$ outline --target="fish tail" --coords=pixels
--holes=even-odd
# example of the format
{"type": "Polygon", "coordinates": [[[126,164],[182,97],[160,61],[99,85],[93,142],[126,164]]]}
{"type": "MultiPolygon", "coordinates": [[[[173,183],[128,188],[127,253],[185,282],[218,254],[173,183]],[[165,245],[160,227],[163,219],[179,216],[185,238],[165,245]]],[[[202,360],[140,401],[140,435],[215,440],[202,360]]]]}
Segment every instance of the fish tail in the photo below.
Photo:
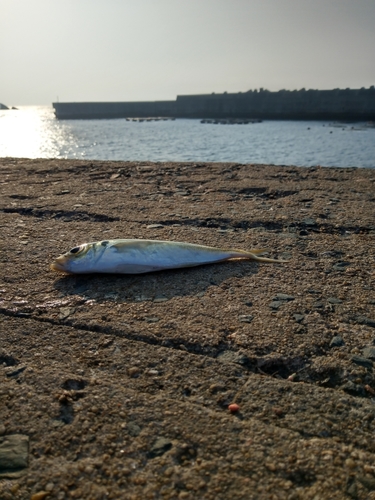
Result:
{"type": "Polygon", "coordinates": [[[239,254],[237,258],[242,258],[251,260],[259,262],[274,263],[286,263],[290,261],[279,259],[274,259],[260,256],[263,254],[269,252],[269,249],[263,248],[260,249],[251,249],[248,251],[239,251],[238,254],[239,254]]]}
{"type": "Polygon", "coordinates": [[[278,259],[274,259],[265,257],[261,257],[254,254],[250,254],[249,259],[260,262],[273,263],[285,263],[289,262],[288,260],[278,259]]]}
{"type": "Polygon", "coordinates": [[[270,250],[266,248],[262,248],[258,249],[257,248],[255,249],[251,249],[246,252],[247,253],[255,254],[256,255],[260,255],[269,252],[270,250]]]}

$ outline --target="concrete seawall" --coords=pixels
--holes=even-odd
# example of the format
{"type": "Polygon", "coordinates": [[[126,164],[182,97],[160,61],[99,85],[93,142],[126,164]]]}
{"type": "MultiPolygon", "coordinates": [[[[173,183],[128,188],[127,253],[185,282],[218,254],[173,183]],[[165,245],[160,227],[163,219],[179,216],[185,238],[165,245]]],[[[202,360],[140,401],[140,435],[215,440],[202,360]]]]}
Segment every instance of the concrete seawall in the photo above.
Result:
{"type": "Polygon", "coordinates": [[[375,304],[373,286],[375,276],[374,169],[327,168],[218,163],[118,162],[83,160],[0,158],[0,220],[3,243],[0,254],[0,500],[140,499],[198,500],[374,500],[375,482],[375,304]],[[278,264],[239,261],[140,275],[64,275],[53,272],[48,266],[58,255],[83,242],[114,238],[129,238],[183,241],[225,248],[270,248],[270,256],[290,261],[278,264]]]}
{"type": "Polygon", "coordinates": [[[360,121],[375,120],[375,88],[373,86],[367,89],[302,90],[296,91],[281,90],[277,92],[271,92],[263,89],[253,91],[234,93],[191,95],[185,95],[177,96],[176,100],[162,101],[120,102],[77,102],[53,103],[57,119],[87,119],[110,118],[145,117],[155,117],[160,116],[186,118],[241,118],[309,120],[349,120],[360,121]]]}

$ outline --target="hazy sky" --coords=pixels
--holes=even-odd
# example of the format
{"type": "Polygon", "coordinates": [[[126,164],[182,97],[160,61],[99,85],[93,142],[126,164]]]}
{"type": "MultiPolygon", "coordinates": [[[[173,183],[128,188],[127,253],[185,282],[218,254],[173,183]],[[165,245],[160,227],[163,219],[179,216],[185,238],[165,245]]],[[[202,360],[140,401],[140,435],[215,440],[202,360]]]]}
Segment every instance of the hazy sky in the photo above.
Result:
{"type": "Polygon", "coordinates": [[[57,99],[64,101],[158,100],[173,99],[179,94],[244,91],[261,87],[271,90],[309,88],[327,89],[368,87],[375,84],[375,0],[0,0],[0,101],[8,105],[49,104],[57,99]]]}

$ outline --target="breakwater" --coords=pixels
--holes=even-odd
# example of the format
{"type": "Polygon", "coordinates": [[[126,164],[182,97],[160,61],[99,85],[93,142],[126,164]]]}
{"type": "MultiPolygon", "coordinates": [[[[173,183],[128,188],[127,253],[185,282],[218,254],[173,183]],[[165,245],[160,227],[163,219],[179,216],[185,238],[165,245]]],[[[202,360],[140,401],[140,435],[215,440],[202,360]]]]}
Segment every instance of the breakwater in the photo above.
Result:
{"type": "Polygon", "coordinates": [[[163,117],[212,119],[244,118],[251,119],[330,120],[347,120],[360,121],[375,120],[375,88],[372,86],[368,88],[355,89],[307,90],[303,89],[296,91],[281,90],[277,92],[272,92],[264,89],[235,93],[188,95],[179,95],[175,100],[163,101],[116,102],[71,102],[53,103],[55,114],[58,119],[89,119],[106,118],[163,117]]]}

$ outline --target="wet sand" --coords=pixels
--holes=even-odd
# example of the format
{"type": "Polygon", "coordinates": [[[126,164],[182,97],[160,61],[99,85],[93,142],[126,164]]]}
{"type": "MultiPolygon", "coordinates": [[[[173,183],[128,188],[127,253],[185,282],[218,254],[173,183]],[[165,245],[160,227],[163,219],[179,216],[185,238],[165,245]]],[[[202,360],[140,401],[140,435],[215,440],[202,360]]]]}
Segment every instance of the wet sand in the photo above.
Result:
{"type": "Polygon", "coordinates": [[[31,160],[0,158],[1,269],[0,274],[0,499],[267,499],[375,499],[375,288],[375,170],[194,163],[108,162],[68,160],[31,160]],[[48,269],[53,258],[82,242],[114,238],[138,238],[172,240],[248,250],[253,247],[270,248],[269,256],[290,262],[273,264],[240,261],[133,276],[104,275],[63,276],[48,269]],[[232,414],[227,407],[235,402],[240,410],[232,414]]]}

